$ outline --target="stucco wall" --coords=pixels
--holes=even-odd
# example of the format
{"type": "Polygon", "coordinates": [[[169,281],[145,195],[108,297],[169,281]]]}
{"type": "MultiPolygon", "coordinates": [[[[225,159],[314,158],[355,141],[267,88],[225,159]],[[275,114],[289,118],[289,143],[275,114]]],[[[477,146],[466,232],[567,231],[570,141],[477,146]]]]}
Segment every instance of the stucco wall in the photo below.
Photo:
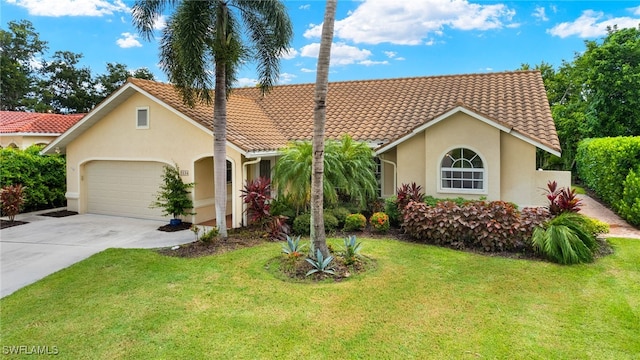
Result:
{"type": "Polygon", "coordinates": [[[392,163],[388,163],[383,161],[381,162],[382,170],[382,179],[381,196],[385,198],[391,196],[395,195],[396,188],[401,184],[397,182],[397,156],[396,149],[393,149],[380,155],[380,158],[392,163]],[[390,164],[395,163],[396,165],[390,164]]]}
{"type": "Polygon", "coordinates": [[[501,151],[502,165],[502,200],[512,202],[522,206],[527,206],[532,205],[535,201],[531,198],[532,190],[535,186],[534,181],[534,175],[536,163],[536,147],[509,134],[502,133],[501,137],[502,153],[501,151]]]}
{"type": "Polygon", "coordinates": [[[4,148],[8,147],[13,144],[20,149],[25,149],[32,145],[37,144],[48,144],[52,141],[58,137],[56,136],[42,136],[20,135],[2,135],[0,138],[0,147],[4,148]]]}
{"type": "MultiPolygon", "coordinates": [[[[197,166],[201,172],[203,164],[196,161],[213,155],[213,140],[211,135],[146,97],[140,94],[135,94],[111,111],[67,146],[67,187],[68,209],[86,213],[86,191],[83,186],[83,165],[89,161],[98,160],[152,161],[170,164],[177,164],[181,170],[187,170],[189,175],[183,176],[183,181],[196,183],[206,187],[199,196],[201,201],[212,189],[203,178],[194,179],[197,166]],[[136,108],[149,106],[149,129],[136,129],[136,108]]],[[[232,162],[235,179],[240,179],[240,154],[232,148],[227,147],[227,158],[232,162]]],[[[235,196],[229,196],[232,206],[228,206],[228,213],[233,207],[236,211],[236,218],[240,213],[240,202],[235,200],[235,196]]],[[[238,193],[241,185],[237,180],[232,193],[238,193]]],[[[234,219],[233,224],[239,223],[240,219],[234,219]]],[[[201,216],[194,220],[204,221],[201,216]]]]}
{"type": "Polygon", "coordinates": [[[424,138],[426,142],[426,166],[425,173],[426,183],[425,194],[440,198],[453,197],[461,197],[471,199],[478,199],[483,196],[490,200],[500,200],[500,173],[501,169],[500,158],[500,130],[494,127],[463,113],[457,113],[426,129],[424,133],[424,138]],[[486,176],[486,192],[454,192],[447,190],[439,190],[439,175],[440,163],[443,157],[448,151],[462,147],[467,148],[476,152],[483,160],[486,176]]]}
{"type": "Polygon", "coordinates": [[[428,165],[428,160],[424,159],[428,154],[425,148],[425,137],[419,135],[411,138],[399,144],[396,149],[397,162],[397,182],[398,186],[404,183],[410,183],[414,182],[418,185],[422,186],[423,190],[425,187],[425,165],[428,165]]]}

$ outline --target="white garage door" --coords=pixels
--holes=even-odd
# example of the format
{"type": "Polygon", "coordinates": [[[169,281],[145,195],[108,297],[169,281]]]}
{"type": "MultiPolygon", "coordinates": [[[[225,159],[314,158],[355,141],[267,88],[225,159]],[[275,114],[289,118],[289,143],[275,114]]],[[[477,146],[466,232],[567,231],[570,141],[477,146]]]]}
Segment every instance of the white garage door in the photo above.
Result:
{"type": "Polygon", "coordinates": [[[122,161],[94,161],[87,164],[85,168],[85,177],[88,200],[87,209],[89,213],[149,219],[164,220],[161,209],[152,209],[148,206],[153,202],[162,180],[163,164],[156,162],[122,161]]]}

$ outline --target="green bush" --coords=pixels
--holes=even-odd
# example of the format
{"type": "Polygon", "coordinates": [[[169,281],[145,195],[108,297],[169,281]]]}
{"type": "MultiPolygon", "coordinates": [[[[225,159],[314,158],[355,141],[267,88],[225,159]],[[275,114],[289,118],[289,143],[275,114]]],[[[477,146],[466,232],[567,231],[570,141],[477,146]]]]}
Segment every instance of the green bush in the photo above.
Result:
{"type": "Polygon", "coordinates": [[[331,213],[335,216],[338,221],[338,228],[343,227],[347,216],[351,214],[351,211],[345,207],[337,207],[333,209],[331,209],[331,213]]]}
{"type": "Polygon", "coordinates": [[[638,226],[640,226],[640,166],[637,166],[636,171],[630,170],[623,184],[623,194],[618,206],[619,211],[621,216],[627,220],[631,224],[638,226]]]}
{"type": "Polygon", "coordinates": [[[397,201],[397,197],[393,196],[392,197],[386,198],[384,208],[385,213],[389,216],[390,225],[396,228],[400,226],[402,222],[402,218],[398,209],[397,201]]]}
{"type": "Polygon", "coordinates": [[[365,216],[359,213],[348,215],[345,221],[344,230],[349,232],[354,231],[362,231],[366,225],[366,220],[365,216]]]}
{"type": "Polygon", "coordinates": [[[640,136],[634,137],[625,137],[586,139],[580,142],[577,149],[576,160],[577,171],[579,178],[604,201],[613,207],[616,211],[621,212],[624,184],[631,169],[636,169],[640,167],[640,136]]]}
{"type": "Polygon", "coordinates": [[[608,223],[599,220],[594,218],[587,217],[585,216],[586,223],[585,224],[585,229],[591,234],[595,236],[597,236],[601,234],[609,233],[610,229],[610,227],[608,223]]]}
{"type": "MultiPolygon", "coordinates": [[[[311,223],[311,214],[307,213],[296,217],[293,223],[293,232],[298,235],[310,235],[311,223]]],[[[323,216],[324,220],[324,224],[325,232],[329,233],[331,232],[335,232],[338,226],[338,221],[335,216],[327,212],[323,216]]]]}
{"type": "Polygon", "coordinates": [[[562,264],[573,264],[589,262],[593,261],[593,254],[597,244],[594,235],[590,233],[589,228],[590,224],[586,217],[579,214],[566,212],[559,215],[546,223],[542,227],[538,227],[533,231],[532,242],[533,246],[536,251],[553,261],[562,264]]]}
{"type": "Polygon", "coordinates": [[[292,225],[294,220],[296,217],[296,211],[295,207],[291,202],[288,196],[284,195],[276,198],[271,201],[270,205],[270,209],[271,215],[276,216],[287,216],[287,224],[292,225]]]}
{"type": "Polygon", "coordinates": [[[64,157],[59,155],[53,155],[43,156],[39,154],[42,147],[34,145],[24,150],[8,148],[0,149],[0,187],[20,184],[26,188],[23,211],[27,212],[63,206],[66,204],[65,194],[66,190],[66,161],[64,157]]]}

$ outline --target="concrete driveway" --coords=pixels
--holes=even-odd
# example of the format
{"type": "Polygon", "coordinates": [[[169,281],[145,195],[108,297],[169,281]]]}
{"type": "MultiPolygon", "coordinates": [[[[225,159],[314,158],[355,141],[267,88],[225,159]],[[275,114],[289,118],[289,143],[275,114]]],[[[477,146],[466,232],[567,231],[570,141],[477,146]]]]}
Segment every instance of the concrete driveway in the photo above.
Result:
{"type": "Polygon", "coordinates": [[[63,269],[92,255],[108,248],[151,248],[166,247],[190,242],[195,239],[191,231],[182,231],[171,233],[156,231],[167,222],[88,214],[56,218],[47,217],[33,213],[16,216],[16,220],[26,221],[30,223],[3,229],[0,234],[0,297],[4,297],[59,270],[63,269]]]}

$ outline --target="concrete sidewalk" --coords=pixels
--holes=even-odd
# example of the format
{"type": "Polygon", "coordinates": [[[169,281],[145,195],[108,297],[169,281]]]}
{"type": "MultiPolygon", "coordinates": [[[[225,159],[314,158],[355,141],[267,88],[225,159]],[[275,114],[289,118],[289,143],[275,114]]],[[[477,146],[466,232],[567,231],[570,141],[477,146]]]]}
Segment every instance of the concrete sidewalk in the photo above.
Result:
{"type": "Polygon", "coordinates": [[[157,231],[158,227],[166,224],[167,222],[88,214],[56,218],[42,216],[35,213],[17,215],[15,220],[26,221],[30,223],[3,229],[0,234],[0,297],[4,297],[25,286],[35,282],[51,274],[108,248],[152,248],[165,247],[188,243],[194,240],[194,235],[189,230],[170,233],[157,231]]]}
{"type": "Polygon", "coordinates": [[[640,239],[640,230],[634,228],[612,211],[587,195],[580,194],[578,197],[582,203],[582,205],[580,213],[587,216],[598,219],[607,223],[610,225],[610,233],[602,235],[605,237],[619,237],[640,239]]]}

